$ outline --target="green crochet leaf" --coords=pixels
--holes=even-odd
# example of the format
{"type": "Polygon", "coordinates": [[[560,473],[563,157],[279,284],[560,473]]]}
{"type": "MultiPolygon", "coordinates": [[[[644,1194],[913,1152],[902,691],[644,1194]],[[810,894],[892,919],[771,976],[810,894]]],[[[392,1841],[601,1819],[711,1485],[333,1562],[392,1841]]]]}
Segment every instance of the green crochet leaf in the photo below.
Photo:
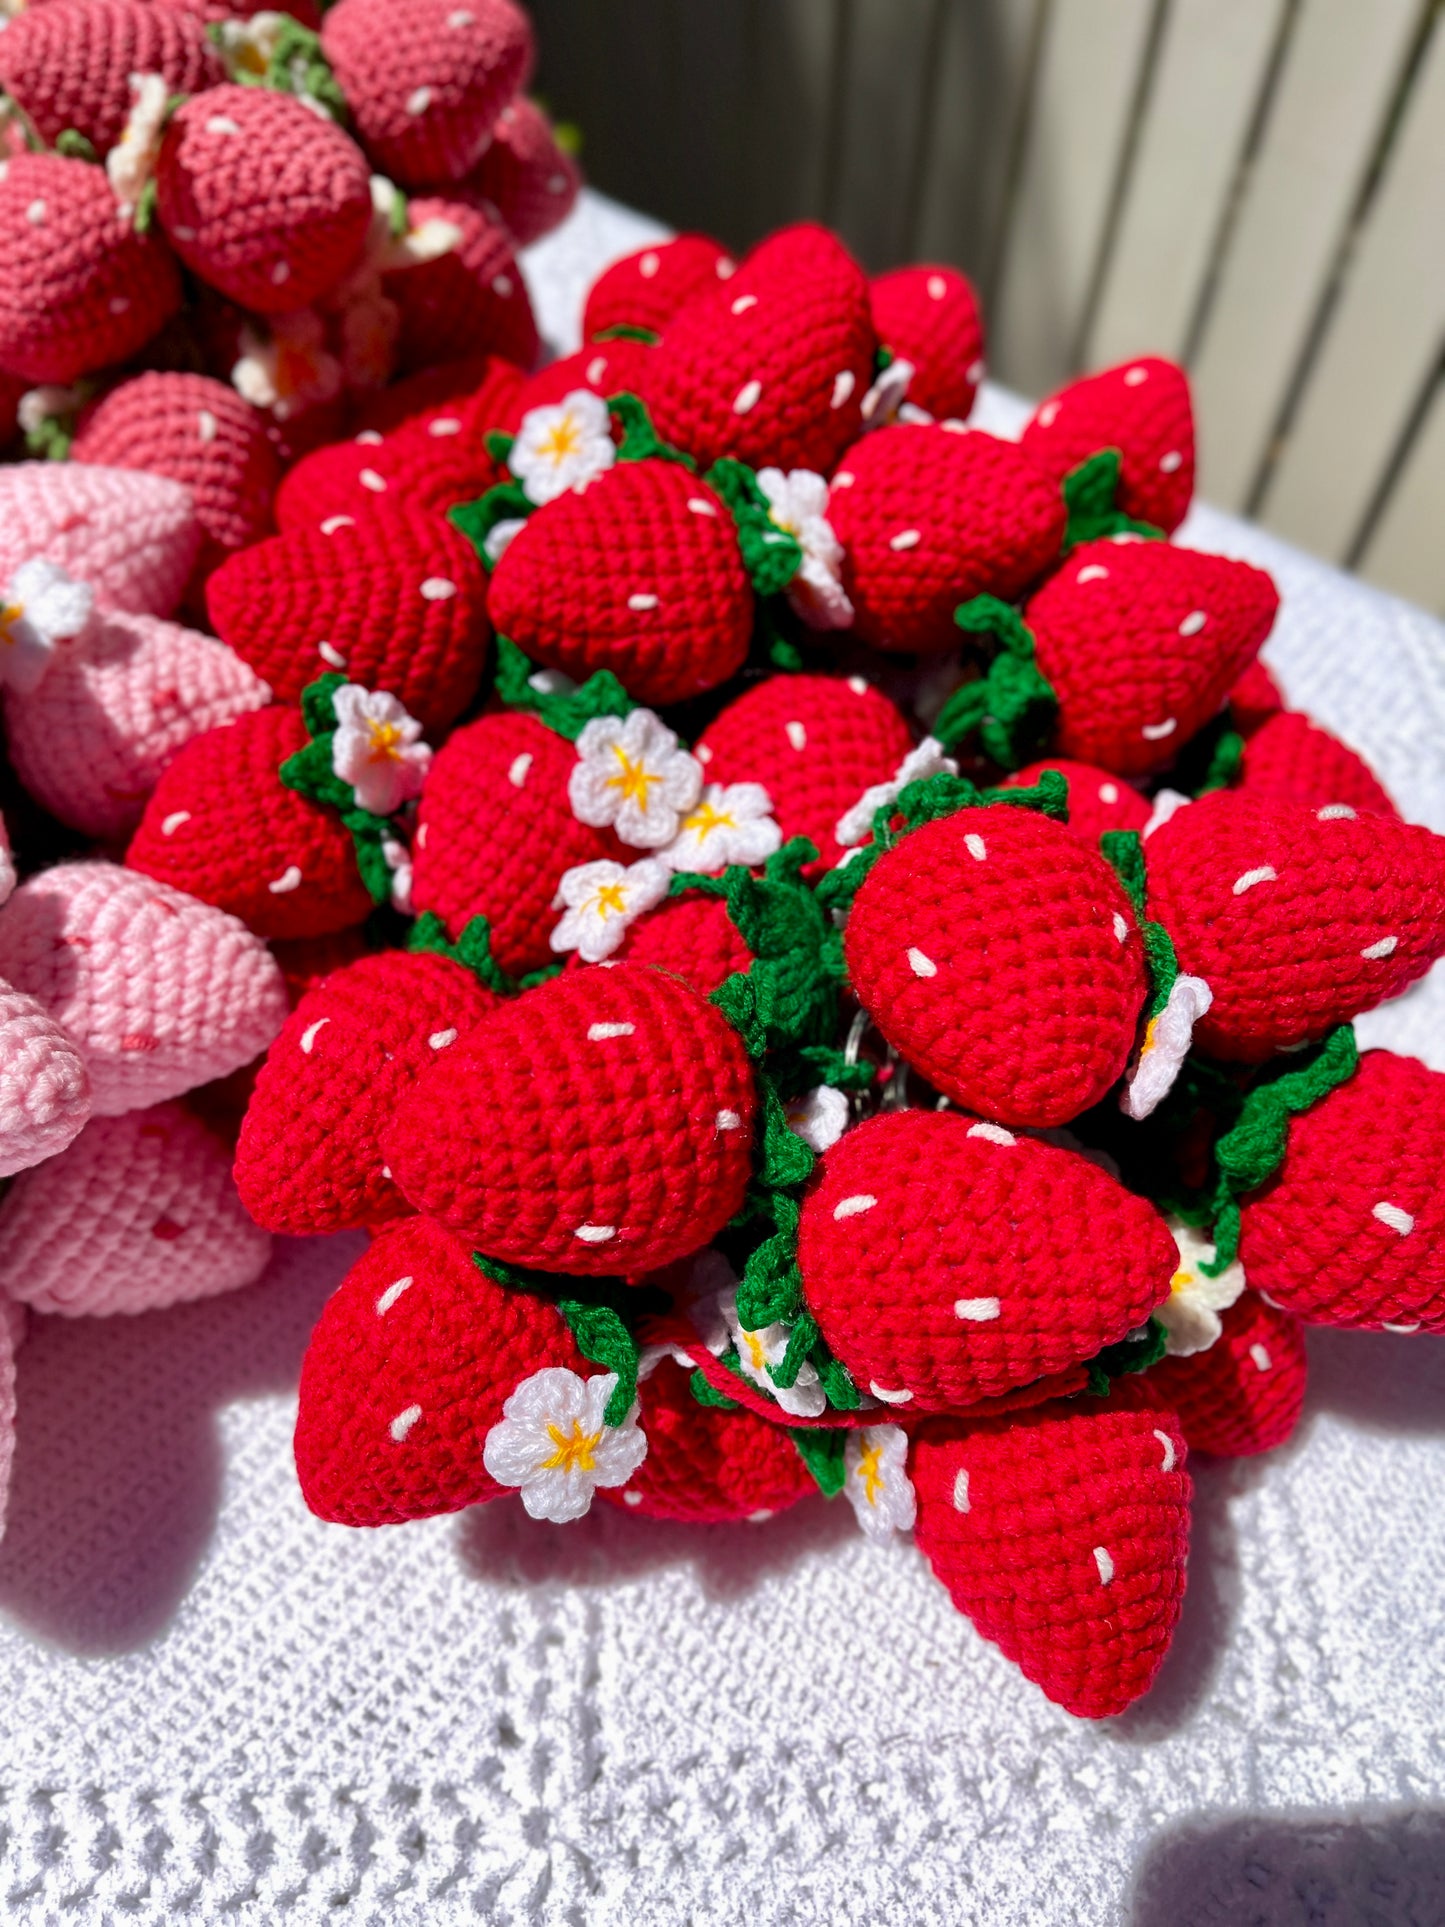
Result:
{"type": "Polygon", "coordinates": [[[155,221],[158,191],[157,183],[153,177],[146,181],[143,187],[133,215],[133,228],[138,233],[147,233],[155,221]]]}
{"type": "Polygon", "coordinates": [[[84,134],[73,128],[66,128],[60,132],[55,141],[55,151],[64,157],[84,160],[95,164],[99,158],[93,144],[84,134]]]}
{"type": "Polygon", "coordinates": [[[516,439],[513,434],[499,430],[489,430],[484,437],[484,446],[492,459],[503,466],[507,465],[516,439]]]}
{"type": "Polygon", "coordinates": [[[609,1397],[604,1414],[606,1424],[615,1427],[624,1422],[636,1398],[639,1349],[635,1338],[617,1312],[606,1304],[587,1304],[575,1299],[559,1300],[558,1308],[569,1327],[578,1349],[585,1357],[617,1375],[618,1383],[609,1397]]]}
{"type": "Polygon", "coordinates": [[[473,546],[485,570],[490,574],[497,565],[487,548],[487,539],[500,523],[511,520],[526,520],[538,507],[525,493],[520,484],[510,481],[495,485],[477,500],[452,506],[447,512],[447,519],[473,546]]]}
{"type": "Polygon", "coordinates": [[[1151,1316],[1142,1331],[1101,1350],[1088,1364],[1089,1381],[1086,1390],[1090,1395],[1107,1396],[1115,1379],[1124,1375],[1142,1373],[1162,1358],[1167,1350],[1167,1331],[1158,1319],[1151,1316]]]}
{"type": "Polygon", "coordinates": [[[435,912],[426,911],[417,918],[407,938],[407,950],[442,955],[468,969],[489,989],[499,996],[515,996],[555,977],[564,968],[561,963],[546,966],[517,978],[506,973],[492,956],[490,919],[480,914],[468,920],[455,944],[450,940],[445,923],[435,912]]]}
{"type": "Polygon", "coordinates": [[[999,646],[983,678],[954,692],[943,706],[931,732],[949,751],[953,749],[976,731],[985,753],[1004,769],[1017,769],[1043,749],[1052,734],[1059,708],[1055,692],[1036,666],[1034,638],[1015,609],[991,595],[981,595],[955,609],[954,622],[966,634],[993,638],[999,646]]]}
{"type": "Polygon", "coordinates": [[[507,707],[536,716],[537,720],[567,740],[574,742],[588,722],[602,716],[626,717],[636,706],[612,671],[600,670],[569,692],[561,694],[537,690],[531,680],[538,670],[509,637],[496,635],[496,692],[507,707]]]}
{"type": "Polygon", "coordinates": [[[847,1434],[845,1428],[789,1428],[789,1437],[824,1495],[830,1499],[843,1490],[846,1480],[845,1450],[847,1434]]]}
{"type": "Polygon", "coordinates": [[[753,468],[732,458],[723,458],[714,463],[702,479],[723,499],[733,518],[743,559],[757,596],[764,597],[780,594],[789,586],[802,564],[803,551],[796,537],[776,523],[753,468]]]}
{"type": "Polygon", "coordinates": [[[637,341],[647,345],[655,345],[661,338],[657,332],[641,326],[623,323],[618,323],[599,331],[591,338],[594,343],[605,343],[617,340],[628,340],[637,341]]]}
{"type": "Polygon", "coordinates": [[[1068,519],[1064,541],[1064,553],[1084,542],[1121,533],[1131,533],[1146,539],[1164,539],[1164,532],[1147,523],[1131,518],[1116,506],[1121,470],[1121,453],[1114,447],[1098,450],[1064,477],[1063,494],[1068,519]]]}
{"type": "Polygon", "coordinates": [[[1142,837],[1137,831],[1105,831],[1100,838],[1101,853],[1114,869],[1135,911],[1144,945],[1150,977],[1151,991],[1145,1014],[1150,1021],[1165,1008],[1179,973],[1177,958],[1172,938],[1166,928],[1146,915],[1147,891],[1146,864],[1142,837]]]}
{"type": "Polygon", "coordinates": [[[803,1365],[821,1341],[821,1334],[812,1314],[804,1310],[798,1318],[791,1334],[783,1359],[776,1364],[767,1368],[769,1375],[780,1389],[787,1390],[794,1388],[803,1365]]]}
{"type": "Polygon", "coordinates": [[[395,835],[390,819],[368,811],[357,803],[353,788],[334,772],[333,743],[337,726],[333,700],[336,691],[347,683],[347,677],[330,671],[305,687],[301,699],[302,716],[313,741],[283,761],[277,774],[283,785],[318,805],[335,810],[350,833],[360,877],[376,905],[390,903],[392,872],[382,845],[395,835]]]}
{"type": "Polygon", "coordinates": [[[623,424],[623,437],[618,449],[617,460],[624,461],[658,459],[677,463],[695,472],[696,463],[693,457],[665,442],[657,435],[645,404],[640,397],[629,391],[621,391],[608,397],[607,404],[610,413],[623,424]]]}
{"type": "Polygon", "coordinates": [[[827,1403],[837,1410],[851,1411],[861,1408],[862,1399],[847,1369],[827,1351],[821,1342],[814,1352],[812,1361],[819,1374],[827,1403]]]}
{"type": "Polygon", "coordinates": [[[233,78],[242,84],[263,85],[269,89],[314,99],[339,124],[346,125],[349,110],[344,94],[323,54],[319,36],[287,15],[264,74],[259,76],[238,68],[233,78]]]}
{"type": "Polygon", "coordinates": [[[1244,758],[1244,739],[1234,728],[1222,731],[1215,745],[1202,783],[1196,793],[1196,798],[1232,786],[1238,779],[1244,758]]]}
{"type": "Polygon", "coordinates": [[[736,1411],[742,1408],[739,1402],[713,1386],[699,1367],[693,1371],[690,1377],[690,1390],[695,1401],[705,1407],[727,1411],[736,1411]]]}

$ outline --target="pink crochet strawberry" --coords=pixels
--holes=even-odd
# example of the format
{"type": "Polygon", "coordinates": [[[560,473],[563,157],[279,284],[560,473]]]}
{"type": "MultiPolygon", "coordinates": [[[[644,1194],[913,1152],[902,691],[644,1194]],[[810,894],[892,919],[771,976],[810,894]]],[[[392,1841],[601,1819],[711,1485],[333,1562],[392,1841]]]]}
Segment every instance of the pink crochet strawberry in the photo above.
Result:
{"type": "Polygon", "coordinates": [[[755,1103],[751,1066],[738,1036],[713,1006],[680,981],[643,966],[616,963],[611,969],[568,973],[502,1005],[418,1076],[382,1138],[382,1151],[401,1191],[414,1207],[463,1235],[492,1257],[575,1275],[646,1273],[700,1248],[740,1209],[749,1174],[755,1103]]]}
{"type": "Polygon", "coordinates": [[[1077,1716],[1095,1718],[1118,1714],[1149,1688],[1168,1647],[1183,1601],[1191,1489],[1183,1435],[1176,1419],[1118,1391],[1106,1405],[1086,1398],[975,1426],[956,1424],[927,1429],[914,1443],[909,1466],[917,1497],[917,1542],[959,1610],[1053,1700],[1077,1716]]]}
{"type": "Polygon", "coordinates": [[[1195,465],[1194,425],[1189,385],[1182,368],[1159,357],[1146,356],[1074,381],[1040,404],[1021,434],[1020,445],[1026,455],[1057,483],[1101,449],[1116,449],[1121,457],[1117,505],[1126,515],[1144,521],[1169,535],[1183,520],[1193,492],[1195,465]]]}
{"type": "Polygon", "coordinates": [[[615,329],[626,328],[657,335],[688,302],[734,276],[738,264],[721,245],[705,234],[686,232],[636,251],[617,260],[600,274],[588,292],[582,323],[583,341],[592,342],[615,329]]]}
{"type": "Polygon", "coordinates": [[[1227,1457],[1248,1456],[1277,1448],[1293,1434],[1302,1412],[1307,1378],[1307,1361],[1301,1320],[1248,1289],[1221,1313],[1222,1335],[1202,1353],[1162,1359],[1137,1381],[1142,1393],[1159,1407],[1175,1416],[1191,1451],[1227,1457]]]}
{"type": "Polygon", "coordinates": [[[89,1119],[92,1102],[89,1075],[78,1045],[37,999],[0,980],[0,1134],[0,1178],[7,1178],[57,1155],[75,1138],[89,1119]]]}
{"type": "Polygon", "coordinates": [[[15,1396],[15,1356],[23,1340],[26,1324],[26,1314],[23,1307],[0,1295],[0,1539],[4,1533],[15,1442],[16,1401],[15,1396]]]}
{"type": "Polygon", "coordinates": [[[852,1129],[824,1153],[804,1201],[797,1247],[804,1299],[830,1350],[847,1368],[859,1390],[918,1414],[954,1412],[1080,1364],[1141,1326],[1167,1295],[1178,1254],[1160,1214],[1080,1155],[959,1114],[910,1110],[881,1114],[852,1129]]]}
{"type": "Polygon", "coordinates": [[[1397,817],[1395,806],[1367,763],[1354,751],[1300,712],[1281,709],[1258,724],[1246,738],[1238,780],[1238,788],[1257,798],[1323,807],[1342,803],[1360,812],[1397,817]]]}
{"type": "Polygon", "coordinates": [[[1114,830],[1142,831],[1152,815],[1149,801],[1128,782],[1094,766],[1059,757],[1049,757],[1027,765],[1003,779],[1002,788],[1031,788],[1048,769],[1056,770],[1066,779],[1070,829],[1090,844],[1096,844],[1104,832],[1114,830]]]}
{"type": "Polygon", "coordinates": [[[191,98],[171,118],[156,168],[157,210],[167,237],[187,266],[221,294],[260,315],[279,315],[305,306],[332,289],[358,261],[372,220],[372,200],[366,163],[357,147],[338,126],[291,95],[266,88],[226,83],[191,98]]]}
{"type": "Polygon", "coordinates": [[[237,1148],[235,1174],[241,1198],[257,1224],[292,1235],[323,1233],[407,1215],[409,1208],[384,1168],[378,1140],[401,1095],[421,1067],[458,1042],[498,1001],[466,968],[441,955],[389,951],[361,958],[328,975],[302,996],[268,1053],[250,1101],[237,1148]]]}
{"type": "Polygon", "coordinates": [[[66,383],[129,358],[142,348],[181,305],[182,289],[174,260],[156,231],[139,232],[132,217],[122,211],[103,169],[93,163],[49,153],[21,153],[9,159],[0,178],[0,368],[34,383],[66,383]]]}
{"type": "Polygon", "coordinates": [[[871,311],[879,342],[895,360],[907,361],[913,371],[906,390],[907,403],[937,418],[965,420],[971,411],[977,389],[984,376],[984,327],[976,293],[966,276],[954,268],[936,264],[916,264],[875,277],[870,286],[871,311]]]}
{"type": "Polygon", "coordinates": [[[616,955],[629,962],[658,968],[676,976],[706,997],[733,973],[747,970],[753,957],[723,901],[715,898],[687,896],[666,902],[639,918],[628,930],[616,955]]]}
{"type": "Polygon", "coordinates": [[[178,605],[194,566],[201,534],[189,489],[160,475],[80,464],[38,461],[0,467],[0,583],[7,583],[22,564],[38,555],[92,588],[97,608],[168,617],[178,605]]]}
{"type": "Polygon", "coordinates": [[[957,645],[954,608],[981,592],[1014,601],[1054,562],[1064,533],[1062,499],[1017,448],[982,432],[904,424],[883,428],[849,449],[833,478],[828,499],[828,518],[845,552],[843,582],[855,610],[854,632],[876,647],[913,652],[937,652],[957,645]]]}
{"type": "Polygon", "coordinates": [[[489,203],[520,247],[542,238],[560,223],[572,209],[581,185],[580,169],[559,144],[554,129],[540,106],[520,95],[504,107],[494,122],[492,140],[465,181],[462,193],[487,212],[489,203]]]}
{"type": "Polygon", "coordinates": [[[406,207],[417,256],[383,268],[382,291],[398,308],[400,319],[398,354],[401,370],[410,372],[484,348],[527,369],[537,357],[539,340],[527,288],[516,261],[514,238],[501,222],[479,209],[444,196],[413,199],[406,207]],[[428,242],[432,235],[438,236],[436,252],[428,242]]]}

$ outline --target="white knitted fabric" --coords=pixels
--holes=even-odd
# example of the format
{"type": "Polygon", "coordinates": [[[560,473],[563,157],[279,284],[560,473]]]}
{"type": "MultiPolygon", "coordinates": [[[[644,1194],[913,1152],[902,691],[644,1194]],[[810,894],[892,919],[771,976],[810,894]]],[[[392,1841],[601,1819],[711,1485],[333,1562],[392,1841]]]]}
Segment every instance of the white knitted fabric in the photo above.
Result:
{"type": "MultiPolygon", "coordinates": [[[[684,1923],[848,1923],[850,1927],[1220,1922],[1419,1923],[1445,1918],[1445,1645],[1438,1633],[1445,1551],[1445,1345],[1391,1336],[1315,1335],[1308,1416],[1292,1447],[1265,1460],[1200,1471],[1189,1594],[1175,1648],[1154,1693],[1121,1720],[1088,1726],[1055,1709],[959,1617],[910,1545],[865,1543],[845,1504],[816,1500],[764,1526],[696,1529],[653,1524],[601,1507],[576,1526],[535,1525],[509,1500],[454,1518],[365,1534],[309,1518],[289,1462],[296,1368],[314,1318],[360,1241],[285,1247],[267,1283],[229,1298],[121,1321],[35,1319],[19,1363],[20,1434],[11,1529],[0,1560],[0,1916],[8,1922],[684,1923]]],[[[1285,606],[1268,654],[1291,696],[1364,751],[1409,814],[1444,828],[1445,629],[1231,520],[1200,510],[1186,534],[1273,568],[1285,606]]],[[[533,282],[548,333],[565,342],[582,288],[605,260],[656,233],[590,196],[566,229],[533,252],[533,282]]],[[[1445,1066],[1445,978],[1362,1027],[1445,1066]]]]}

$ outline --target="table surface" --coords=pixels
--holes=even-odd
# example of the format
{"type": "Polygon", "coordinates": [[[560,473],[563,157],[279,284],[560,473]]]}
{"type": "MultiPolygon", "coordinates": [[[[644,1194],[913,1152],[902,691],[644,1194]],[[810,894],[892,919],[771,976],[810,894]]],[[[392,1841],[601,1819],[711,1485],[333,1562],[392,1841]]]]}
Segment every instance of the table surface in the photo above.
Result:
{"type": "MultiPolygon", "coordinates": [[[[1445,1555],[1445,1347],[1427,1339],[1315,1332],[1307,1416],[1290,1447],[1262,1461],[1199,1467],[1189,1592],[1174,1649],[1152,1694],[1119,1720],[1089,1726],[1055,1709],[957,1615],[911,1545],[865,1543],[845,1506],[814,1501],[762,1526],[686,1529],[601,1509],[572,1527],[535,1525],[509,1500],[457,1517],[364,1534],[317,1522],[302,1506],[289,1453],[297,1367],[315,1317],[362,1241],[283,1244],[265,1282],[230,1298],[124,1320],[35,1320],[19,1366],[20,1433],[10,1531],[0,1556],[0,1905],[6,1920],[851,1923],[1394,1922],[1445,1918],[1445,1645],[1438,1628],[1445,1555]]],[[[1249,527],[1199,508],[1182,537],[1269,566],[1284,600],[1266,655],[1291,698],[1364,751],[1410,816],[1445,830],[1445,628],[1249,527]]],[[[560,348],[575,340],[581,293],[600,266],[661,230],[594,196],[527,261],[546,336],[560,348]]],[[[1445,1066],[1445,976],[1439,972],[1360,1032],[1445,1066]]],[[[991,390],[981,420],[1009,433],[1020,405],[991,390]]]]}

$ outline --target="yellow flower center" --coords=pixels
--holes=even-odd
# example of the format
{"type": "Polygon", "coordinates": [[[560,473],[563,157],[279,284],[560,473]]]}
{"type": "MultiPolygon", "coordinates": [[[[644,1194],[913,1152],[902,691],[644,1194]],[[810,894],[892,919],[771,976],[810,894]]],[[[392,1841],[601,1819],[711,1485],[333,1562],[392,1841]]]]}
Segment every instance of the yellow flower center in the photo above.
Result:
{"type": "Polygon", "coordinates": [[[607,786],[621,790],[625,801],[637,800],[645,812],[648,804],[651,785],[661,781],[660,775],[649,770],[641,759],[633,761],[619,745],[613,745],[613,752],[620,766],[620,773],[607,779],[607,786]]]}
{"type": "Polygon", "coordinates": [[[769,512],[769,519],[780,529],[796,538],[798,532],[795,524],[783,517],[777,509],[773,508],[769,512]]]}
{"type": "Polygon", "coordinates": [[[400,760],[402,741],[402,731],[397,723],[368,718],[367,725],[369,738],[368,757],[372,761],[400,760]]]}
{"type": "Polygon", "coordinates": [[[0,641],[12,646],[16,640],[14,630],[23,619],[25,614],[24,605],[17,603],[11,603],[0,606],[0,641]]]}
{"type": "Polygon", "coordinates": [[[1174,1273],[1171,1282],[1171,1295],[1185,1290],[1194,1283],[1194,1276],[1192,1272],[1186,1269],[1180,1269],[1174,1273]]]}
{"type": "Polygon", "coordinates": [[[587,906],[603,920],[611,913],[623,913],[626,908],[626,893],[621,883],[614,882],[601,884],[587,906]]]}
{"type": "Polygon", "coordinates": [[[863,1485],[866,1501],[871,1506],[876,1506],[883,1481],[883,1473],[881,1468],[882,1446],[865,1444],[861,1449],[858,1475],[863,1485]]]}
{"type": "Polygon", "coordinates": [[[757,1334],[750,1332],[742,1332],[741,1336],[748,1352],[750,1362],[754,1370],[760,1373],[764,1371],[768,1363],[766,1350],[757,1334]]]}
{"type": "Polygon", "coordinates": [[[1148,1022],[1141,1050],[1141,1059],[1152,1051],[1155,1045],[1155,1037],[1158,1021],[1157,1015],[1148,1022]]]}
{"type": "Polygon", "coordinates": [[[581,431],[576,419],[569,413],[564,413],[560,419],[549,429],[540,446],[539,454],[556,466],[581,451],[581,431]]]}
{"type": "Polygon", "coordinates": [[[579,1420],[573,1419],[570,1432],[565,1433],[555,1424],[548,1424],[547,1433],[557,1449],[542,1462],[542,1470],[560,1469],[566,1474],[575,1471],[590,1472],[595,1469],[595,1451],[602,1432],[585,1433],[579,1420]]]}
{"type": "Polygon", "coordinates": [[[269,61],[266,54],[259,45],[252,41],[243,41],[234,50],[233,57],[236,67],[242,71],[263,78],[268,71],[269,61]]]}
{"type": "Polygon", "coordinates": [[[708,801],[703,801],[683,820],[683,828],[705,837],[715,830],[723,827],[736,828],[735,820],[729,813],[717,811],[708,801]]]}

